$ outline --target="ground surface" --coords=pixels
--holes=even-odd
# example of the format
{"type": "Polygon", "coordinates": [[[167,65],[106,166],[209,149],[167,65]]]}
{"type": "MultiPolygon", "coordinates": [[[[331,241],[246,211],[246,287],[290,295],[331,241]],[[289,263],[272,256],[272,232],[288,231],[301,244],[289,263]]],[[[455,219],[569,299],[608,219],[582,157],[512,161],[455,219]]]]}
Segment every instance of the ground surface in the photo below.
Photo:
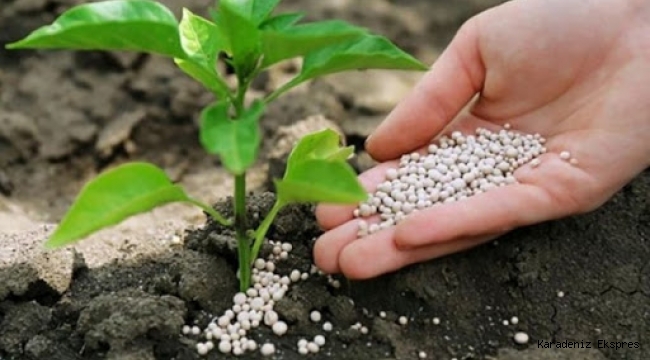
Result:
{"type": "MultiPolygon", "coordinates": [[[[235,289],[233,255],[217,244],[228,236],[211,225],[204,228],[202,213],[183,206],[168,206],[104,232],[79,245],[77,256],[71,251],[38,257],[38,266],[29,265],[40,243],[52,228],[41,224],[58,222],[83,183],[106,167],[135,159],[156,162],[195,195],[213,203],[231,193],[231,182],[215,160],[204,156],[198,144],[195,121],[198,110],[212,99],[164,59],[131,54],[0,51],[0,359],[194,359],[193,339],[178,335],[182,324],[205,324],[210,314],[225,310],[235,289]],[[185,246],[169,245],[174,234],[183,235],[185,246]],[[195,225],[199,230],[183,232],[195,225]]],[[[419,350],[436,359],[650,359],[650,172],[646,171],[602,208],[590,214],[518,230],[489,245],[370,281],[347,283],[340,289],[331,288],[323,277],[313,276],[293,287],[290,296],[278,305],[280,313],[292,324],[288,336],[279,340],[264,330],[257,336],[278,343],[282,359],[303,358],[294,351],[297,338],[320,333],[319,327],[306,321],[309,309],[321,309],[337,330],[328,337],[327,350],[312,358],[357,359],[415,359],[419,350]],[[591,349],[541,349],[537,341],[591,341],[591,349]],[[511,338],[516,331],[525,331],[532,338],[527,346],[516,345],[511,338]],[[639,342],[639,348],[610,349],[610,342],[639,342]],[[366,336],[348,328],[359,321],[371,329],[366,336]],[[411,318],[407,326],[397,325],[396,318],[403,315],[411,318]],[[504,325],[514,315],[520,323],[504,325]]],[[[379,72],[332,77],[306,86],[275,104],[264,119],[265,154],[271,154],[279,128],[312,115],[324,114],[344,131],[349,142],[358,145],[416,80],[419,74],[379,72]]],[[[343,18],[382,33],[427,63],[432,61],[465,19],[499,1],[388,1],[384,0],[315,2],[287,0],[284,8],[310,11],[309,19],[343,18]]],[[[78,0],[8,0],[0,8],[0,43],[14,41],[46,22],[78,0]]],[[[319,233],[307,208],[295,208],[280,218],[270,237],[294,243],[296,257],[279,269],[309,269],[311,240],[319,233]]],[[[212,0],[164,0],[178,15],[182,5],[202,14],[212,0]]],[[[266,157],[250,175],[253,189],[266,191],[266,157]]],[[[280,69],[255,87],[260,93],[274,86],[291,68],[280,69]]],[[[254,197],[257,211],[264,213],[271,195],[254,197]]],[[[369,162],[359,161],[361,169],[369,162]]]]}

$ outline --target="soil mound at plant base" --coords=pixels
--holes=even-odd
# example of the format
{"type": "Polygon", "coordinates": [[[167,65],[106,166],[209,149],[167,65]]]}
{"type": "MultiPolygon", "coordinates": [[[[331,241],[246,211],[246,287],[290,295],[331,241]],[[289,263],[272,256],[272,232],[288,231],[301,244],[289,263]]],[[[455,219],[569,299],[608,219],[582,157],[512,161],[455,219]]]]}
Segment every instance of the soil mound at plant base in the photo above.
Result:
{"type": "MultiPolygon", "coordinates": [[[[268,237],[294,245],[289,259],[278,262],[276,273],[287,274],[294,269],[311,274],[306,280],[292,284],[286,296],[274,306],[281,319],[288,324],[288,332],[280,337],[263,325],[249,336],[260,344],[268,341],[276,344],[276,359],[306,359],[298,353],[297,341],[324,334],[326,342],[319,353],[307,355],[311,359],[415,359],[422,350],[430,358],[484,359],[490,355],[499,359],[648,359],[650,352],[644,344],[650,337],[647,315],[650,311],[650,268],[647,264],[650,229],[650,172],[646,171],[602,208],[589,214],[517,230],[491,244],[368,281],[349,282],[337,276],[329,277],[312,270],[311,250],[314,238],[320,234],[310,206],[294,206],[283,210],[268,237]],[[538,349],[538,341],[564,341],[591,341],[591,349],[538,349]],[[598,348],[598,341],[639,342],[640,348],[598,348]],[[516,332],[525,332],[531,338],[527,344],[518,344],[513,340],[516,332]],[[313,309],[323,314],[318,324],[309,319],[313,309]],[[333,331],[323,331],[323,322],[332,322],[333,331]]],[[[0,302],[0,359],[24,360],[41,359],[67,360],[86,359],[263,359],[258,350],[239,357],[223,355],[216,350],[201,358],[195,349],[200,336],[180,334],[183,324],[203,328],[215,317],[232,306],[233,295],[237,292],[236,260],[231,233],[211,221],[201,229],[187,233],[185,247],[162,256],[131,263],[117,263],[94,269],[77,265],[71,286],[62,296],[37,284],[30,291],[6,295],[0,302]]],[[[271,193],[250,196],[249,214],[254,226],[269,209],[274,199],[271,193]]],[[[229,215],[229,199],[215,206],[229,215]]]]}

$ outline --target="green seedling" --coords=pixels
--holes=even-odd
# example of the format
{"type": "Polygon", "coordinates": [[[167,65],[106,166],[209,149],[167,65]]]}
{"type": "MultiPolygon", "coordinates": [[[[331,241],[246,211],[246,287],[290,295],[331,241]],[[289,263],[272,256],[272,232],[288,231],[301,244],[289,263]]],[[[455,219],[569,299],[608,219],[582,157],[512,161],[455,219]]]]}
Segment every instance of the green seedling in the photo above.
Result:
{"type": "Polygon", "coordinates": [[[130,163],[105,171],[86,185],[45,245],[49,248],[61,247],[82,239],[99,230],[119,223],[129,217],[172,202],[184,202],[198,206],[215,220],[227,226],[234,226],[238,244],[240,285],[242,292],[250,286],[251,266],[275,217],[284,206],[294,203],[357,203],[367,199],[368,195],[356,178],[356,174],[347,161],[353,153],[353,147],[341,147],[339,134],[329,129],[308,135],[300,140],[290,154],[284,177],[275,180],[276,201],[271,211],[256,230],[249,229],[246,217],[246,171],[256,162],[261,141],[259,122],[269,103],[297,85],[318,77],[350,70],[377,69],[426,70],[426,66],[383,37],[371,33],[366,29],[339,20],[301,23],[302,13],[273,14],[280,0],[220,0],[212,10],[210,20],[184,9],[180,23],[169,9],[157,2],[145,0],[111,0],[80,5],[67,10],[51,24],[37,29],[22,40],[7,45],[7,49],[57,49],[126,51],[145,52],[171,58],[182,71],[200,83],[215,96],[215,101],[200,113],[200,141],[206,152],[220,157],[222,165],[234,176],[234,219],[227,219],[210,206],[192,198],[179,186],[172,183],[162,169],[147,163],[130,163]],[[297,76],[261,100],[248,104],[244,99],[252,81],[265,70],[278,63],[292,58],[302,58],[302,68],[297,76]],[[223,59],[234,71],[238,82],[234,88],[230,88],[218,70],[217,63],[223,59]]]}

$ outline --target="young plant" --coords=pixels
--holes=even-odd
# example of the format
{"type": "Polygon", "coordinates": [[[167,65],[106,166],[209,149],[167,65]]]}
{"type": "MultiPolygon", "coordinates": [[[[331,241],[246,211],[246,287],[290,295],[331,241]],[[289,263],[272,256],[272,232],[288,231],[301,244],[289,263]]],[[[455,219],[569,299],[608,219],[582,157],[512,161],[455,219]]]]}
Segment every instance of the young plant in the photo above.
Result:
{"type": "Polygon", "coordinates": [[[292,88],[308,80],[343,71],[374,68],[381,69],[426,70],[426,66],[394,45],[386,38],[371,34],[368,30],[338,20],[300,23],[303,13],[272,14],[281,0],[221,0],[211,11],[211,19],[203,18],[184,8],[180,23],[169,9],[157,2],[145,0],[110,0],[76,6],[61,14],[52,24],[39,28],[21,40],[7,45],[7,49],[51,49],[106,50],[146,52],[171,58],[179,68],[214,94],[216,100],[200,113],[200,141],[207,153],[219,156],[223,165],[234,177],[234,219],[226,219],[211,207],[187,195],[181,187],[172,183],[162,170],[149,163],[129,163],[104,172],[86,185],[45,245],[50,248],[68,245],[104,228],[117,224],[129,217],[172,202],[184,202],[198,206],[217,221],[227,226],[234,226],[238,244],[240,283],[242,292],[250,286],[251,264],[256,258],[269,228],[278,212],[287,204],[308,202],[357,203],[367,199],[367,193],[358,182],[354,170],[346,161],[353,153],[353,147],[340,147],[337,133],[328,129],[303,137],[290,154],[283,178],[275,180],[276,202],[257,230],[249,229],[246,217],[246,172],[256,161],[261,141],[259,122],[269,103],[292,88]],[[291,58],[302,58],[302,68],[297,76],[261,100],[246,104],[244,99],[252,81],[271,66],[291,58]],[[232,90],[217,69],[217,62],[222,58],[235,71],[238,85],[232,90]]]}

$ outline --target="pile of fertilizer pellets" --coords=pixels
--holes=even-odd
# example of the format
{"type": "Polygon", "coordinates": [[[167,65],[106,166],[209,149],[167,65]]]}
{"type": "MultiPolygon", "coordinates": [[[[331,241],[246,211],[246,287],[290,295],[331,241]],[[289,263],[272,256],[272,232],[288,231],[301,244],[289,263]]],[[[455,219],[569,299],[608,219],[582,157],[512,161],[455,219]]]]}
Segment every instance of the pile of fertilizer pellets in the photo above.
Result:
{"type": "MultiPolygon", "coordinates": [[[[359,221],[358,237],[362,237],[390,227],[398,223],[411,213],[440,204],[459,201],[495,188],[518,182],[512,174],[520,167],[528,164],[532,167],[538,167],[541,162],[538,157],[546,152],[546,139],[539,134],[524,134],[513,131],[508,123],[499,132],[493,132],[484,128],[478,128],[473,135],[465,135],[458,131],[440,137],[438,141],[429,145],[425,154],[416,152],[402,156],[398,168],[392,168],[386,171],[385,179],[370,196],[368,200],[360,204],[354,211],[354,217],[365,218],[379,214],[380,222],[371,224],[363,219],[359,221]]],[[[575,166],[578,162],[565,150],[559,156],[575,166]]]]}
{"type": "MultiPolygon", "coordinates": [[[[310,275],[316,273],[317,269],[313,266],[310,272],[301,272],[295,268],[289,274],[282,276],[275,273],[276,261],[287,259],[292,250],[292,244],[270,241],[273,249],[267,260],[260,258],[256,260],[252,272],[252,287],[245,292],[236,293],[233,297],[233,305],[221,315],[214,318],[204,330],[196,326],[185,325],[182,330],[183,335],[202,337],[202,341],[197,341],[196,350],[199,355],[204,356],[214,350],[226,354],[240,356],[246,353],[258,351],[264,356],[272,356],[277,355],[276,345],[269,341],[259,345],[250,334],[261,326],[268,326],[276,336],[284,336],[288,330],[288,324],[280,318],[279,314],[274,309],[274,305],[286,295],[292,284],[308,279],[310,275]]],[[[317,353],[326,344],[324,335],[317,335],[310,341],[302,339],[295,350],[301,354],[317,353]]],[[[316,314],[312,314],[312,321],[316,322],[313,318],[316,314]]],[[[331,329],[324,328],[325,332],[331,329]]]]}

